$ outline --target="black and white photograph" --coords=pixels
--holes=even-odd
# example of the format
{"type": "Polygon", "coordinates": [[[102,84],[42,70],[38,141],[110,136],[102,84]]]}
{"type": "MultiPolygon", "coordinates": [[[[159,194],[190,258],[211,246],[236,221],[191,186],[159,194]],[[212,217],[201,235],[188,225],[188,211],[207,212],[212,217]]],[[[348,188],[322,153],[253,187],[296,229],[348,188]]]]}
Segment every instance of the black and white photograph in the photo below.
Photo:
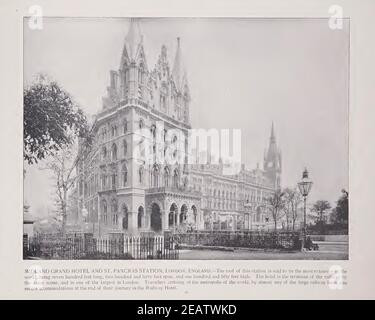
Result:
{"type": "Polygon", "coordinates": [[[23,236],[23,260],[301,260],[349,260],[349,145],[350,19],[342,19],[339,24],[332,24],[329,18],[189,18],[155,17],[44,17],[42,21],[23,17],[23,236]]]}

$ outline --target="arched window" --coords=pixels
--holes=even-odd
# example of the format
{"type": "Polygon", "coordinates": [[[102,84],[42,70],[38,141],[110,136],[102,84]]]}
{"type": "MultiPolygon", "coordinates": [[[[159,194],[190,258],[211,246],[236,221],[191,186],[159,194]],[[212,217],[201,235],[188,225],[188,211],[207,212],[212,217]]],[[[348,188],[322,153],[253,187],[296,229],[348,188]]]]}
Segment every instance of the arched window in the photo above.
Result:
{"type": "Polygon", "coordinates": [[[184,205],[186,204],[182,205],[179,219],[180,224],[182,224],[186,222],[187,216],[187,212],[188,210],[186,205],[184,205]]]}
{"type": "Polygon", "coordinates": [[[144,210],[142,206],[141,205],[138,209],[138,218],[137,216],[138,224],[138,228],[140,228],[144,227],[144,210]]]}
{"type": "Polygon", "coordinates": [[[140,118],[139,123],[139,129],[142,129],[144,126],[144,122],[142,118],[140,118]]]}
{"type": "Polygon", "coordinates": [[[165,167],[164,172],[164,183],[165,187],[168,187],[169,185],[170,174],[169,169],[168,167],[165,167]]]}
{"type": "Polygon", "coordinates": [[[107,204],[106,200],[103,199],[102,202],[102,219],[105,224],[107,224],[107,204]]]}
{"type": "Polygon", "coordinates": [[[194,223],[197,223],[197,209],[195,205],[193,205],[191,209],[192,209],[192,210],[193,215],[194,223]]]}
{"type": "MultiPolygon", "coordinates": [[[[188,179],[186,175],[183,179],[183,187],[186,188],[187,188],[188,184],[188,179]]],[[[200,188],[199,186],[199,190],[200,192],[200,188]]]]}
{"type": "Polygon", "coordinates": [[[126,205],[124,204],[123,203],[122,210],[122,228],[125,230],[129,229],[128,228],[128,209],[126,205]]]}
{"type": "Polygon", "coordinates": [[[102,190],[105,190],[106,188],[107,179],[106,178],[106,174],[102,174],[101,178],[102,180],[102,190]]]}
{"type": "Polygon", "coordinates": [[[112,160],[117,160],[117,145],[114,143],[113,143],[111,151],[112,153],[112,160]]]}
{"type": "Polygon", "coordinates": [[[173,181],[173,185],[174,187],[178,187],[179,183],[179,174],[177,169],[175,169],[174,172],[173,181]]]}
{"type": "Polygon", "coordinates": [[[144,68],[143,64],[140,64],[140,66],[138,70],[138,80],[140,84],[144,84],[145,77],[144,76],[144,68]]]}
{"type": "Polygon", "coordinates": [[[150,129],[150,131],[152,135],[153,138],[157,137],[156,136],[156,126],[153,124],[150,129]]]}
{"type": "Polygon", "coordinates": [[[167,109],[166,108],[166,96],[162,94],[160,96],[160,105],[163,110],[167,109]]]}
{"type": "Polygon", "coordinates": [[[123,73],[122,71],[123,77],[123,82],[125,85],[128,79],[128,65],[125,63],[124,62],[123,69],[123,73]]]}
{"type": "Polygon", "coordinates": [[[128,173],[126,164],[124,164],[122,168],[122,182],[123,186],[126,186],[127,182],[127,175],[128,173]]]}
{"type": "Polygon", "coordinates": [[[103,146],[102,151],[102,159],[105,160],[107,156],[107,150],[105,146],[103,146]]]}
{"type": "Polygon", "coordinates": [[[117,201],[116,199],[112,199],[111,204],[111,212],[113,213],[117,213],[117,209],[118,209],[117,205],[117,201]]]}
{"type": "Polygon", "coordinates": [[[159,169],[157,165],[155,165],[153,166],[152,177],[152,186],[154,187],[158,187],[159,185],[159,169]]]}
{"type": "Polygon", "coordinates": [[[112,188],[113,190],[116,189],[117,181],[117,177],[116,173],[113,173],[112,175],[112,179],[111,184],[112,182],[112,188]]]}
{"type": "Polygon", "coordinates": [[[116,136],[117,134],[117,126],[115,125],[114,124],[111,128],[111,133],[112,137],[116,136]]]}
{"type": "Polygon", "coordinates": [[[143,183],[144,169],[142,165],[139,169],[138,176],[139,174],[139,183],[143,184],[141,183],[143,183]]]}
{"type": "Polygon", "coordinates": [[[125,139],[123,141],[123,156],[126,157],[127,153],[127,143],[125,139]]]}
{"type": "Polygon", "coordinates": [[[118,208],[117,201],[116,199],[112,199],[111,204],[112,221],[113,226],[118,224],[118,212],[117,214],[118,208]]]}
{"type": "Polygon", "coordinates": [[[123,133],[125,134],[127,131],[127,121],[126,117],[123,121],[123,133]]]}

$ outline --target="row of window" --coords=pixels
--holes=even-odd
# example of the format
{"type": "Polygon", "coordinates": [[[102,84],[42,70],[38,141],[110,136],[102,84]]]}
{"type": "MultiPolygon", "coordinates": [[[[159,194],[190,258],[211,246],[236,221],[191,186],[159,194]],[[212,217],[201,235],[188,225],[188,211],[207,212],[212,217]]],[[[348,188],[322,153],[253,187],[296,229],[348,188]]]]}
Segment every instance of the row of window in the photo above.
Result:
{"type": "MultiPolygon", "coordinates": [[[[108,138],[112,138],[117,136],[119,132],[118,129],[118,125],[116,124],[112,124],[108,126],[104,126],[99,134],[99,136],[102,141],[106,141],[108,138]]],[[[120,126],[122,134],[123,134],[127,133],[128,129],[128,126],[127,119],[123,119],[121,126],[120,126]]]]}
{"type": "MultiPolygon", "coordinates": [[[[104,174],[101,174],[101,182],[102,190],[107,190],[108,188],[113,189],[117,189],[118,185],[118,178],[117,173],[106,174],[102,173],[104,174]]],[[[127,185],[128,179],[128,170],[126,164],[123,164],[122,168],[121,169],[121,186],[125,187],[127,185]]]]}
{"type": "MultiPolygon", "coordinates": [[[[111,160],[115,162],[118,158],[118,151],[117,144],[115,143],[113,143],[111,147],[110,155],[107,150],[106,146],[103,146],[102,149],[101,153],[102,155],[102,160],[107,160],[109,155],[111,160]]],[[[127,143],[125,139],[122,142],[122,156],[125,157],[127,156],[127,143]]]]}
{"type": "Polygon", "coordinates": [[[208,200],[207,203],[208,208],[218,209],[229,210],[227,209],[232,209],[234,210],[236,208],[235,203],[235,201],[223,201],[223,202],[215,200],[208,200]]]}
{"type": "MultiPolygon", "coordinates": [[[[109,153],[106,146],[103,146],[101,152],[101,157],[103,161],[106,160],[110,159],[110,160],[114,161],[118,160],[118,148],[116,143],[113,143],[109,153]]],[[[126,157],[128,149],[126,140],[124,139],[122,142],[122,157],[126,157]]],[[[177,158],[177,150],[174,150],[173,154],[173,158],[177,158]]],[[[155,155],[156,151],[156,144],[154,144],[153,147],[153,152],[155,155]]],[[[164,157],[166,154],[167,147],[164,148],[164,149],[164,157]]],[[[175,142],[177,138],[178,137],[174,136],[173,140],[175,144],[175,142]]],[[[144,155],[144,150],[141,148],[142,155],[144,155]]],[[[141,144],[144,142],[142,141],[139,143],[141,144]]]]}
{"type": "MultiPolygon", "coordinates": [[[[118,173],[113,173],[109,174],[101,173],[101,184],[102,190],[115,189],[119,186],[118,181],[118,173]]],[[[179,170],[176,168],[173,172],[173,176],[171,176],[169,167],[165,167],[163,176],[164,186],[167,187],[171,186],[175,187],[179,187],[180,183],[180,177],[179,170]]],[[[151,173],[151,187],[161,187],[161,175],[159,171],[159,166],[155,165],[151,173]]],[[[128,170],[126,164],[123,164],[121,170],[121,186],[123,187],[127,186],[128,178],[128,170]]],[[[145,167],[141,166],[138,171],[138,179],[139,183],[143,183],[144,172],[144,168],[145,167]]],[[[188,185],[187,184],[187,177],[184,181],[184,186],[188,185]]],[[[95,186],[94,190],[98,189],[95,186]]]]}
{"type": "MultiPolygon", "coordinates": [[[[117,202],[114,198],[111,202],[111,213],[108,212],[108,206],[106,200],[102,200],[101,207],[101,220],[105,225],[109,224],[108,216],[112,217],[111,218],[110,223],[113,226],[118,226],[120,222],[123,230],[128,230],[129,226],[129,211],[125,203],[121,208],[121,212],[118,212],[117,202]],[[121,217],[121,220],[118,218],[121,217]]],[[[137,224],[138,228],[144,228],[146,223],[145,218],[144,209],[141,205],[138,209],[137,218],[137,224]]]]}
{"type": "MultiPolygon", "coordinates": [[[[109,124],[109,129],[107,128],[108,126],[104,126],[101,131],[99,135],[102,141],[106,141],[109,138],[113,138],[117,136],[118,134],[118,125],[116,124],[111,124],[110,126],[109,124]]],[[[128,123],[126,118],[122,120],[121,129],[122,134],[126,134],[128,131],[128,123]]],[[[144,120],[140,117],[138,124],[139,129],[143,129],[144,127],[144,120]]],[[[152,126],[150,130],[152,134],[155,138],[156,133],[155,128],[155,126],[152,126]]]]}
{"type": "MultiPolygon", "coordinates": [[[[151,187],[159,187],[161,183],[160,179],[161,175],[159,167],[160,166],[154,165],[151,174],[151,187]]],[[[169,187],[171,184],[171,176],[169,167],[165,167],[164,170],[163,174],[164,184],[165,187],[169,187]]],[[[173,173],[172,182],[172,186],[175,187],[179,187],[179,170],[176,168],[173,173]]]]}
{"type": "MultiPolygon", "coordinates": [[[[101,174],[101,186],[103,191],[106,190],[110,189],[115,190],[119,186],[118,181],[118,177],[117,173],[105,174],[101,174]]],[[[128,178],[128,170],[126,164],[123,164],[121,172],[121,186],[123,187],[127,186],[128,178]]],[[[138,171],[138,179],[139,183],[143,184],[144,172],[144,168],[145,167],[141,166],[138,171]]]]}

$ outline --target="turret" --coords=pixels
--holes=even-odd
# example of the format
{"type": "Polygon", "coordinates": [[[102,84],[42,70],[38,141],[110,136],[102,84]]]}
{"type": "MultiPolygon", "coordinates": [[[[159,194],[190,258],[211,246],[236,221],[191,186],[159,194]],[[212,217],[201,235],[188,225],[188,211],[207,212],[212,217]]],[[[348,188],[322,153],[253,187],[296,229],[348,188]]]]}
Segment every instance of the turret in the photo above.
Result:
{"type": "Polygon", "coordinates": [[[178,36],[177,41],[177,46],[176,53],[172,70],[172,80],[174,84],[175,92],[175,101],[177,114],[177,118],[184,121],[184,122],[189,123],[189,111],[190,95],[188,83],[186,70],[184,69],[182,55],[180,39],[178,36]]]}

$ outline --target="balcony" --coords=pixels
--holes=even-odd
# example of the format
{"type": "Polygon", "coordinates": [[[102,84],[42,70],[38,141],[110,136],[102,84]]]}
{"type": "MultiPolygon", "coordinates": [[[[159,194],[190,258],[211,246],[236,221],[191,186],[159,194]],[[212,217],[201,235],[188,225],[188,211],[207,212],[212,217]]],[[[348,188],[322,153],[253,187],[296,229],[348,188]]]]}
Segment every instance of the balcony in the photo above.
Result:
{"type": "Polygon", "coordinates": [[[201,197],[201,193],[196,191],[190,190],[186,188],[182,187],[176,187],[170,186],[166,187],[164,186],[162,187],[156,187],[150,188],[146,190],[146,195],[155,194],[184,194],[192,197],[196,197],[200,198],[201,197]]]}

